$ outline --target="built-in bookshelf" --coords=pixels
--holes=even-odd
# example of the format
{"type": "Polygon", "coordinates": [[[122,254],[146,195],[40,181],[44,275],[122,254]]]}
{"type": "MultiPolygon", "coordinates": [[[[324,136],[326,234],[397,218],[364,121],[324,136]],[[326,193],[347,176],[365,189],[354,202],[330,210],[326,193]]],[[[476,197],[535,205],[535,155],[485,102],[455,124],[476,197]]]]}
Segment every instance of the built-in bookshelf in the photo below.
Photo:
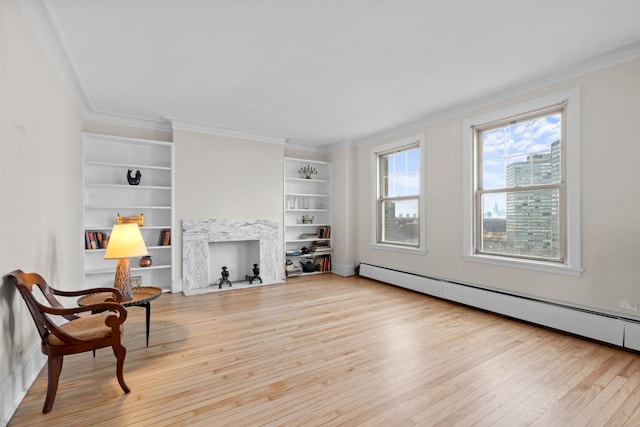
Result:
{"type": "Polygon", "coordinates": [[[137,259],[130,259],[131,276],[141,276],[140,285],[145,286],[155,286],[167,290],[171,290],[172,274],[172,253],[171,238],[173,219],[173,144],[167,142],[84,133],[83,138],[83,249],[83,287],[113,286],[117,260],[104,260],[104,254],[112,226],[119,222],[136,221],[139,226],[153,264],[148,267],[139,267],[137,259]],[[133,178],[140,170],[140,182],[136,185],[131,185],[128,178],[133,178]]]}
{"type": "Polygon", "coordinates": [[[294,158],[284,158],[285,199],[285,255],[289,266],[285,266],[286,276],[331,272],[332,245],[331,228],[331,164],[327,162],[294,158]]]}

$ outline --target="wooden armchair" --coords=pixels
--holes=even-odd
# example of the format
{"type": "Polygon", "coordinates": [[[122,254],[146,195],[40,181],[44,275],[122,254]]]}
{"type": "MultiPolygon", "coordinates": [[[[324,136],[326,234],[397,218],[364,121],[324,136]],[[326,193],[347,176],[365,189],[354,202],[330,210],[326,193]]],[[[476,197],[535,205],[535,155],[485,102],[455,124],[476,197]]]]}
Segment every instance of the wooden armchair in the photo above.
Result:
{"type": "Polygon", "coordinates": [[[117,379],[124,392],[129,394],[130,390],[123,379],[123,371],[126,349],[121,343],[122,325],[127,316],[126,308],[117,303],[122,300],[121,294],[113,288],[98,288],[76,291],[61,291],[50,287],[42,277],[35,273],[27,273],[17,270],[8,274],[5,278],[16,286],[27,305],[41,338],[41,351],[48,356],[48,384],[43,413],[51,412],[57,389],[64,355],[80,353],[105,347],[111,347],[117,360],[117,379]],[[97,292],[112,292],[114,296],[113,301],[93,304],[81,307],[69,308],[63,307],[55,296],[74,297],[97,292]],[[34,284],[38,287],[48,302],[49,306],[39,303],[32,292],[34,284]],[[52,320],[51,316],[63,316],[68,322],[58,325],[52,320]],[[89,312],[87,316],[76,316],[83,312],[89,312]],[[103,312],[98,314],[91,313],[103,312]]]}

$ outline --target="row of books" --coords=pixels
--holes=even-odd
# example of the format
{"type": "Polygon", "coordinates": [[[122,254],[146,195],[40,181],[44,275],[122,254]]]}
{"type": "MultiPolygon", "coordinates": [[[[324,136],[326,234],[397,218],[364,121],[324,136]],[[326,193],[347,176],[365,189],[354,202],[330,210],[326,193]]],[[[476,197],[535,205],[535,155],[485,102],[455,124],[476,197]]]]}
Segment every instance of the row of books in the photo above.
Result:
{"type": "Polygon", "coordinates": [[[167,229],[161,231],[159,240],[158,245],[161,246],[169,246],[171,243],[171,230],[167,229]]]}
{"type": "MultiPolygon", "coordinates": [[[[106,249],[108,243],[109,235],[106,233],[99,231],[85,231],[85,249],[106,249]]],[[[171,230],[167,229],[161,231],[158,243],[159,246],[169,246],[171,243],[171,230]]]]}
{"type": "Polygon", "coordinates": [[[90,231],[85,231],[85,249],[104,249],[107,247],[109,236],[109,234],[98,231],[94,232],[90,231]]]}
{"type": "Polygon", "coordinates": [[[317,237],[322,238],[330,238],[331,236],[331,226],[319,226],[317,232],[317,237]]]}
{"type": "Polygon", "coordinates": [[[330,254],[327,254],[316,257],[314,260],[314,264],[316,265],[316,271],[321,272],[330,271],[331,269],[331,256],[330,254]]]}

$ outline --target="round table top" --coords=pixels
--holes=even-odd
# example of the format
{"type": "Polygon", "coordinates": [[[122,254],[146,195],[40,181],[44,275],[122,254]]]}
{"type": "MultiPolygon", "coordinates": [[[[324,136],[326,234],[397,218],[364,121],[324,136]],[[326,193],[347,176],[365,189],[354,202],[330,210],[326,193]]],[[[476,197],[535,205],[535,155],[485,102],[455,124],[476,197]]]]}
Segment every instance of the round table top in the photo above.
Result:
{"type": "MultiPolygon", "coordinates": [[[[143,287],[132,287],[132,299],[120,302],[123,306],[142,305],[159,297],[162,293],[162,289],[157,287],[141,286],[143,287]]],[[[80,297],[77,302],[79,306],[85,306],[93,304],[105,302],[106,299],[114,297],[112,293],[103,292],[99,293],[91,294],[80,297]]]]}

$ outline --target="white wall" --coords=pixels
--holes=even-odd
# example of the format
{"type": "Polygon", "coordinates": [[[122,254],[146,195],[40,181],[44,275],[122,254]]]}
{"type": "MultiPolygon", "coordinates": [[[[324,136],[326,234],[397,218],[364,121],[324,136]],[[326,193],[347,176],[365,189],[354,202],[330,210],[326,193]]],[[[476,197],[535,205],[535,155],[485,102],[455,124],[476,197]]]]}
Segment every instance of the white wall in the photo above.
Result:
{"type": "MultiPolygon", "coordinates": [[[[182,277],[181,220],[214,219],[225,219],[242,220],[263,219],[280,222],[280,242],[283,238],[283,168],[284,144],[260,142],[182,130],[174,130],[175,177],[174,224],[176,230],[174,243],[174,277],[178,278],[182,277]]],[[[281,245],[279,258],[283,266],[283,245],[281,245]]]]}
{"type": "MultiPolygon", "coordinates": [[[[52,286],[62,289],[78,289],[81,282],[81,255],[82,247],[79,243],[82,215],[81,141],[80,136],[81,118],[65,88],[26,24],[15,2],[2,0],[0,4],[0,114],[0,195],[0,276],[17,269],[40,272],[52,286]]],[[[0,333],[0,426],[5,424],[43,363],[36,329],[23,301],[14,288],[4,284],[0,289],[0,315],[2,322],[0,333]]]]}
{"type": "Polygon", "coordinates": [[[353,199],[354,199],[356,173],[353,167],[356,150],[351,147],[345,147],[330,152],[328,156],[332,166],[332,244],[333,248],[332,261],[332,271],[345,276],[354,274],[354,268],[356,261],[356,233],[355,224],[359,221],[355,215],[353,199]]]}
{"type": "Polygon", "coordinates": [[[640,60],[635,60],[502,102],[431,124],[391,138],[386,138],[358,149],[356,164],[358,191],[354,199],[357,221],[357,260],[364,262],[507,291],[633,317],[639,313],[618,309],[619,300],[640,301],[640,289],[637,248],[640,240],[640,203],[637,186],[640,181],[640,147],[637,134],[637,122],[640,115],[640,60]],[[578,277],[478,264],[462,261],[462,164],[462,120],[490,111],[577,86],[581,87],[582,105],[581,138],[582,202],[582,265],[585,271],[578,277]],[[426,137],[426,183],[427,255],[411,255],[372,249],[369,245],[370,222],[369,211],[370,178],[369,165],[370,147],[400,138],[424,130],[426,137]]]}

